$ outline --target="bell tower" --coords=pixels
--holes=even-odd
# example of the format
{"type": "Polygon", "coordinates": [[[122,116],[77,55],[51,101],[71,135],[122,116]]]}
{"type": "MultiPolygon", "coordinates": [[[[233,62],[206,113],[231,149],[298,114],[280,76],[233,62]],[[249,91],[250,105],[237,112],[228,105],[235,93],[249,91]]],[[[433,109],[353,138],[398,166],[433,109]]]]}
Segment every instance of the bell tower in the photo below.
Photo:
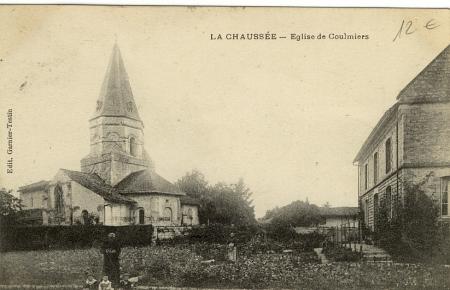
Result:
{"type": "Polygon", "coordinates": [[[113,186],[131,173],[137,171],[153,167],[150,159],[146,153],[144,147],[144,135],[143,131],[144,125],[138,113],[127,74],[124,65],[117,42],[113,48],[110,60],[96,105],[96,109],[92,117],[89,121],[90,129],[90,154],[81,160],[81,172],[96,173],[108,183],[113,186]]]}

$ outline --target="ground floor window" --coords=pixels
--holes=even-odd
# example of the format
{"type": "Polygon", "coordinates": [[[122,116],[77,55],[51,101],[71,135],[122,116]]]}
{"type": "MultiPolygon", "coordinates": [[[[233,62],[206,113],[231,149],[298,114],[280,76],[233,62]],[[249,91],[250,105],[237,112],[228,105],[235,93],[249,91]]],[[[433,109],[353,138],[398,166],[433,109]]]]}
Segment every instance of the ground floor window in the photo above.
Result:
{"type": "Polygon", "coordinates": [[[388,186],[385,191],[385,201],[387,212],[389,218],[392,218],[393,214],[392,213],[392,193],[391,186],[388,186]]]}
{"type": "Polygon", "coordinates": [[[364,200],[363,202],[364,218],[364,222],[367,227],[369,223],[369,206],[367,200],[364,200]]]}
{"type": "Polygon", "coordinates": [[[444,180],[443,189],[442,187],[441,204],[441,215],[444,216],[448,216],[449,214],[448,194],[448,186],[449,180],[444,180]]]}
{"type": "Polygon", "coordinates": [[[374,229],[378,226],[379,220],[378,222],[379,216],[379,196],[377,192],[374,196],[373,201],[373,221],[374,229]]]}

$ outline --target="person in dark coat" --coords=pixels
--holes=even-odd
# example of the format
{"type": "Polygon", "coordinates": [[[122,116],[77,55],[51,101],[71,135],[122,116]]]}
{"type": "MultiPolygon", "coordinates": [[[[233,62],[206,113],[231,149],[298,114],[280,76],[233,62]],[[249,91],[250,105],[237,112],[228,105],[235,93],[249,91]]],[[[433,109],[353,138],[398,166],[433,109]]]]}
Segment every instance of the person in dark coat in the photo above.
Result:
{"type": "Polygon", "coordinates": [[[120,244],[119,244],[114,233],[109,233],[107,240],[103,242],[102,249],[102,253],[104,257],[103,269],[104,275],[108,276],[114,288],[119,287],[120,281],[120,263],[119,258],[121,250],[120,244]]]}
{"type": "Polygon", "coordinates": [[[234,232],[230,233],[230,236],[227,242],[227,256],[228,260],[232,262],[236,262],[237,260],[237,253],[236,238],[234,232]]]}

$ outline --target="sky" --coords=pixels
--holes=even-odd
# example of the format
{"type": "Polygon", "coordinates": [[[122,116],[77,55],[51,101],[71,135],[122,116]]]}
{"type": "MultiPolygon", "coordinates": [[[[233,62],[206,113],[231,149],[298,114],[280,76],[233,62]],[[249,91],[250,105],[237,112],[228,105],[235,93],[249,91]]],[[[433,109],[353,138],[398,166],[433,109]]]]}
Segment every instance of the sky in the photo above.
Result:
{"type": "Polygon", "coordinates": [[[67,6],[1,6],[0,11],[0,99],[2,136],[6,136],[7,110],[12,109],[13,155],[6,154],[7,138],[1,139],[0,187],[15,189],[29,183],[53,178],[59,168],[80,170],[80,160],[89,153],[89,133],[88,120],[93,114],[113,45],[117,39],[128,74],[139,113],[144,123],[145,147],[155,164],[158,173],[173,182],[192,169],[200,170],[211,184],[222,181],[232,183],[242,178],[252,191],[256,214],[259,218],[270,208],[305,199],[319,205],[329,202],[333,206],[357,206],[357,169],[353,162],[355,155],[383,113],[395,103],[397,94],[435,57],[449,44],[449,10],[389,9],[222,8],[67,6]],[[320,39],[295,41],[290,39],[291,34],[355,34],[368,35],[370,39],[352,40],[320,39]],[[210,40],[226,33],[274,33],[287,38],[274,40],[210,40]],[[6,174],[6,159],[13,157],[13,174],[6,174]],[[430,20],[437,27],[432,30],[424,27],[430,20]],[[402,35],[394,41],[403,24],[402,35]],[[413,25],[405,34],[409,20],[413,25]]]}

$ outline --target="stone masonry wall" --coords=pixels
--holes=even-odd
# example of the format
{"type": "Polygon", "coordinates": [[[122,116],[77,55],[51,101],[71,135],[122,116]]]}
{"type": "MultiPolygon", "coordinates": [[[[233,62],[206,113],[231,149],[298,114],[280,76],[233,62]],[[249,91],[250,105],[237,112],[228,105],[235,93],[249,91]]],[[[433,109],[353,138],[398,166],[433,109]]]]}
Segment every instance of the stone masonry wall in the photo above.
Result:
{"type": "Polygon", "coordinates": [[[423,166],[443,165],[450,166],[450,103],[434,103],[432,104],[402,105],[400,110],[405,113],[404,144],[405,144],[403,157],[406,164],[411,164],[423,166]]]}

